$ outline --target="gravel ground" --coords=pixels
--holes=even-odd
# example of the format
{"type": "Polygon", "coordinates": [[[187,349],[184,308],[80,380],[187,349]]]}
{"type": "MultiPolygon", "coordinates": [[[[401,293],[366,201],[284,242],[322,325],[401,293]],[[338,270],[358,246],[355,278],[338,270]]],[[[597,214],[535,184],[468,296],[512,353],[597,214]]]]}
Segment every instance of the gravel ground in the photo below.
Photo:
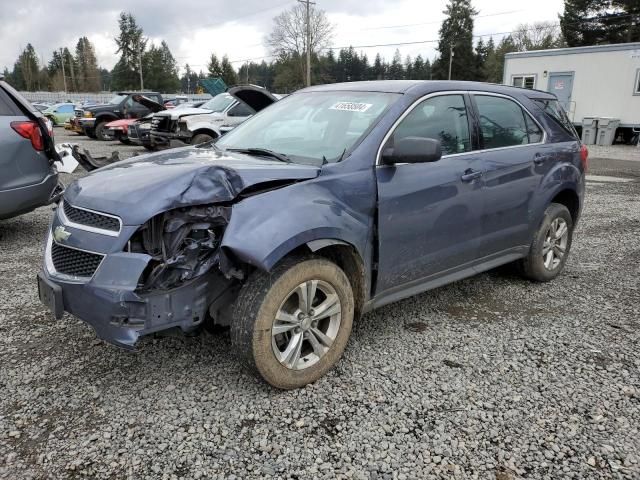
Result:
{"type": "MultiPolygon", "coordinates": [[[[228,335],[146,338],[134,355],[98,341],[89,327],[68,315],[56,322],[38,302],[34,278],[42,260],[42,243],[50,214],[49,207],[0,224],[0,478],[77,479],[318,478],[480,478],[485,479],[640,478],[640,282],[640,179],[588,183],[588,199],[565,273],[553,283],[535,284],[519,279],[507,269],[487,273],[380,309],[356,323],[346,354],[335,370],[312,386],[294,392],[278,392],[244,372],[235,360],[228,335]]],[[[94,154],[107,154],[114,146],[88,141],[94,154]]],[[[122,148],[129,156],[139,149],[122,148]]]]}

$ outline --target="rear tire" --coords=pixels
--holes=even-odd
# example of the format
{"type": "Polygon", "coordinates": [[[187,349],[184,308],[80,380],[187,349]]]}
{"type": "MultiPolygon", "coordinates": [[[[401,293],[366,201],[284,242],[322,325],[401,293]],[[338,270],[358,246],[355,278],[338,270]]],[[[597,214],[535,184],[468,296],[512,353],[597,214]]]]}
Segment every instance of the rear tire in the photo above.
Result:
{"type": "Polygon", "coordinates": [[[242,287],[233,307],[233,319],[231,327],[231,339],[241,359],[250,370],[256,373],[273,386],[282,389],[300,388],[317,380],[328,372],[339,360],[344,351],[351,332],[354,314],[354,297],[350,283],[343,271],[335,264],[323,258],[312,257],[287,259],[268,273],[254,271],[242,287]],[[311,296],[311,303],[304,300],[311,296]]]}
{"type": "Polygon", "coordinates": [[[519,269],[523,276],[534,281],[547,282],[556,278],[562,271],[565,265],[571,248],[573,231],[573,221],[569,210],[563,205],[552,202],[546,210],[541,224],[536,232],[528,256],[518,262],[519,269]]]}
{"type": "Polygon", "coordinates": [[[208,134],[198,134],[193,137],[192,138],[190,142],[191,145],[198,145],[204,143],[209,142],[215,139],[214,137],[208,134]]]}

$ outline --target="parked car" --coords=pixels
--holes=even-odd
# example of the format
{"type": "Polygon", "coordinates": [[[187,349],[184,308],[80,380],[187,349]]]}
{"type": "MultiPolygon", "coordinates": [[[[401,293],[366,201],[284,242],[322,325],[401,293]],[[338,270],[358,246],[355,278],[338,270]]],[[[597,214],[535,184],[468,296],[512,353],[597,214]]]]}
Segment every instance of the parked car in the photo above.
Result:
{"type": "MultiPolygon", "coordinates": [[[[118,140],[122,143],[128,145],[132,143],[129,137],[129,131],[131,127],[142,119],[134,118],[128,118],[112,121],[105,126],[106,132],[104,135],[106,139],[113,139],[118,140]]],[[[134,102],[141,105],[146,108],[151,112],[146,118],[157,112],[162,111],[166,109],[166,103],[163,105],[143,95],[133,95],[132,98],[134,102]]]]}
{"type": "Polygon", "coordinates": [[[64,189],[58,178],[58,173],[53,163],[59,159],[54,147],[51,124],[45,117],[4,80],[0,74],[0,219],[10,218],[30,211],[38,207],[57,201],[64,189]]]}
{"type": "Polygon", "coordinates": [[[132,348],[140,336],[170,328],[192,331],[204,323],[230,326],[233,348],[251,369],[277,388],[296,388],[317,380],[336,364],[344,351],[355,318],[373,309],[510,262],[517,262],[525,277],[544,282],[557,278],[566,263],[583,203],[587,152],[554,95],[540,91],[472,82],[438,81],[372,81],[320,86],[304,89],[268,107],[215,142],[133,158],[103,168],[71,184],[55,214],[47,240],[44,267],[38,278],[40,299],[60,318],[65,310],[91,325],[100,337],[121,347],[132,348]]]}
{"type": "Polygon", "coordinates": [[[269,105],[278,99],[263,88],[252,86],[240,86],[235,88],[235,96],[225,93],[220,94],[205,103],[198,109],[169,110],[155,114],[151,126],[151,139],[153,144],[159,146],[167,146],[173,139],[187,144],[197,145],[217,138],[241,123],[254,114],[256,110],[250,105],[263,106],[269,105]],[[239,89],[245,92],[246,101],[240,99],[238,95],[239,89]]]}
{"type": "Polygon", "coordinates": [[[110,139],[105,128],[107,124],[115,120],[129,118],[141,118],[149,114],[150,110],[132,99],[137,95],[143,95],[151,99],[160,104],[163,104],[162,96],[158,93],[154,92],[119,92],[107,104],[91,106],[79,111],[76,109],[76,124],[87,136],[101,140],[108,140],[110,139]]]}
{"type": "Polygon", "coordinates": [[[36,102],[32,102],[32,106],[36,108],[38,111],[42,112],[46,110],[51,107],[51,105],[47,103],[36,102]]]}
{"type": "Polygon", "coordinates": [[[164,105],[166,109],[171,109],[183,104],[188,103],[189,103],[189,98],[186,96],[179,95],[174,98],[166,99],[165,98],[164,105]]]}
{"type": "Polygon", "coordinates": [[[74,117],[74,110],[75,106],[71,103],[59,103],[49,107],[42,112],[45,117],[51,120],[52,124],[55,126],[62,126],[72,118],[74,117]]]}
{"type": "MultiPolygon", "coordinates": [[[[142,146],[147,150],[154,151],[158,149],[158,146],[152,143],[151,138],[151,125],[153,117],[153,113],[141,119],[139,119],[130,126],[128,132],[128,136],[129,140],[132,144],[142,146]]],[[[192,109],[200,108],[206,101],[197,101],[193,102],[183,103],[174,108],[176,110],[189,109],[194,108],[192,109]]]]}

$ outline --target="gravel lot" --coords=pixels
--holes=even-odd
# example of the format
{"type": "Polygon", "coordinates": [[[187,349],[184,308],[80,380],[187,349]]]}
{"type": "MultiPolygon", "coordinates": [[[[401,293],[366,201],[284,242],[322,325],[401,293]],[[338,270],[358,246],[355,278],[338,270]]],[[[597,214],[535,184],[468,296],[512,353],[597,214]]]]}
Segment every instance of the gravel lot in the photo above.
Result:
{"type": "MultiPolygon", "coordinates": [[[[244,372],[235,360],[228,335],[150,337],[141,342],[139,353],[130,354],[97,340],[91,329],[70,315],[57,322],[38,302],[34,279],[40,264],[50,207],[0,224],[0,478],[76,479],[319,478],[481,478],[503,480],[522,478],[640,478],[640,161],[637,169],[623,172],[629,181],[589,181],[588,199],[565,273],[555,283],[535,284],[519,279],[507,269],[488,273],[379,309],[356,324],[345,356],[336,369],[311,387],[291,392],[278,392],[244,372]]],[[[87,141],[93,154],[109,154],[114,145],[87,141]]],[[[57,142],[83,139],[58,133],[57,142]]],[[[120,146],[116,148],[127,155],[143,150],[120,146]]]]}

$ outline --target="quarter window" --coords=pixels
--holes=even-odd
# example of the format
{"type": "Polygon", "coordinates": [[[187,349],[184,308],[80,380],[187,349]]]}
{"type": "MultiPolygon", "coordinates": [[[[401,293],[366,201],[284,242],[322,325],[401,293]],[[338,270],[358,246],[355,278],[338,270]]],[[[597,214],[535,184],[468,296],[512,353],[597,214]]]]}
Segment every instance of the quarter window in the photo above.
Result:
{"type": "Polygon", "coordinates": [[[441,142],[443,155],[461,153],[471,150],[471,145],[467,115],[464,99],[462,95],[442,95],[427,99],[414,108],[398,125],[391,138],[394,143],[403,138],[410,137],[419,137],[436,139],[441,142]]]}
{"type": "Polygon", "coordinates": [[[542,142],[543,132],[528,114],[514,101],[501,97],[477,95],[475,98],[478,109],[483,145],[483,149],[498,148],[542,142]]]}

